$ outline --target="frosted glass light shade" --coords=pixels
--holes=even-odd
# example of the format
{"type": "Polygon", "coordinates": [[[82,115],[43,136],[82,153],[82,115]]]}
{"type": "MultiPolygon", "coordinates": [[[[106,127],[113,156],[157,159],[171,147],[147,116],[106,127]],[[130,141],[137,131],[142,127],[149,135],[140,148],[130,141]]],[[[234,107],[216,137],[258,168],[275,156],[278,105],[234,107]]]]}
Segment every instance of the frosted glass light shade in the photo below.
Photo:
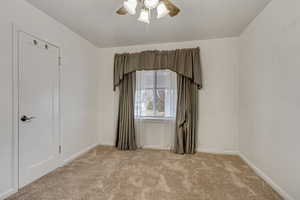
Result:
{"type": "Polygon", "coordinates": [[[150,14],[148,10],[142,9],[141,8],[140,18],[139,16],[138,20],[145,23],[150,24],[150,14]]]}
{"type": "Polygon", "coordinates": [[[137,0],[128,0],[124,2],[124,7],[126,10],[130,15],[134,15],[136,14],[137,0]]]}
{"type": "Polygon", "coordinates": [[[160,2],[157,8],[157,18],[159,19],[164,17],[169,14],[170,11],[168,10],[164,2],[160,2]]]}
{"type": "Polygon", "coordinates": [[[159,0],[145,0],[144,3],[144,5],[147,7],[145,8],[152,9],[156,8],[159,3],[159,0]]]}

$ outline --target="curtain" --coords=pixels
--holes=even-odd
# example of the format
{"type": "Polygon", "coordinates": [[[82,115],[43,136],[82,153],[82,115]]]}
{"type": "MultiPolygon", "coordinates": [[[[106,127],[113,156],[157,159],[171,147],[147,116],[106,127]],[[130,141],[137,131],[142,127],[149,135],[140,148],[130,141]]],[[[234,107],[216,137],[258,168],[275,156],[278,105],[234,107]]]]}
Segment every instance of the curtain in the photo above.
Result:
{"type": "Polygon", "coordinates": [[[125,75],[132,72],[144,70],[158,70],[167,69],[177,73],[190,79],[197,85],[198,89],[201,89],[202,85],[201,73],[200,50],[199,48],[192,48],[190,49],[180,49],[169,51],[147,51],[136,53],[128,54],[130,53],[118,54],[115,55],[114,68],[114,90],[121,83],[125,75]]]}
{"type": "Polygon", "coordinates": [[[136,87],[135,110],[135,120],[136,134],[138,147],[151,146],[173,149],[174,145],[173,142],[175,138],[175,123],[177,100],[177,74],[169,70],[157,70],[153,71],[136,71],[136,87]],[[152,140],[152,142],[148,143],[149,138],[155,138],[155,135],[158,135],[159,141],[152,140]],[[153,129],[157,131],[153,134],[153,129]]]}
{"type": "Polygon", "coordinates": [[[175,152],[179,154],[192,154],[196,153],[197,145],[197,120],[198,112],[197,114],[198,108],[198,92],[197,85],[192,82],[191,80],[181,75],[178,75],[177,87],[178,93],[177,105],[176,122],[175,145],[175,152]]]}
{"type": "Polygon", "coordinates": [[[181,154],[192,154],[196,152],[197,133],[198,89],[202,89],[202,77],[200,55],[200,48],[194,48],[192,49],[180,49],[172,51],[146,51],[138,53],[129,54],[129,53],[115,55],[114,66],[114,83],[113,81],[114,91],[118,86],[120,90],[119,108],[116,145],[121,150],[133,150],[137,148],[136,139],[135,122],[134,118],[135,114],[135,103],[135,88],[136,84],[135,79],[136,71],[147,70],[160,70],[165,69],[173,71],[178,74],[177,85],[177,105],[176,118],[174,152],[181,154]]]}
{"type": "Polygon", "coordinates": [[[137,150],[136,137],[134,119],[134,108],[135,94],[136,78],[136,74],[137,73],[133,72],[131,73],[126,75],[121,83],[119,87],[120,92],[119,99],[119,106],[117,126],[116,133],[117,137],[116,138],[116,147],[120,150],[137,150]]]}

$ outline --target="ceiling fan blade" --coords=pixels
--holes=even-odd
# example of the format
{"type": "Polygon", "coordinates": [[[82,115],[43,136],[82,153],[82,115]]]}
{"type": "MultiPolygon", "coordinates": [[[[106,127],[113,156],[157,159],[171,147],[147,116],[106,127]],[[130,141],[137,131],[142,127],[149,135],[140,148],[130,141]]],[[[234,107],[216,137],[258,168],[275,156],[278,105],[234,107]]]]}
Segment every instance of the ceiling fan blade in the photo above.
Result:
{"type": "Polygon", "coordinates": [[[126,9],[123,7],[122,7],[116,11],[117,14],[122,15],[126,15],[128,13],[126,9]]]}
{"type": "Polygon", "coordinates": [[[169,0],[162,0],[165,4],[167,8],[170,12],[169,15],[172,17],[177,16],[180,11],[180,9],[176,6],[169,0]]]}

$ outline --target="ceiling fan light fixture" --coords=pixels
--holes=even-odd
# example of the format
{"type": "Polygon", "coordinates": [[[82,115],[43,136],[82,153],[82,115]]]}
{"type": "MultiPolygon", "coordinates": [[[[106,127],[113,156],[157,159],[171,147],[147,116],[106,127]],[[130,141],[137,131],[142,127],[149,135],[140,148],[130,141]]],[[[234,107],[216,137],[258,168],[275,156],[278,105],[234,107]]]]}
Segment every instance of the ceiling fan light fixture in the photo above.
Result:
{"type": "Polygon", "coordinates": [[[128,14],[131,15],[135,15],[137,11],[137,8],[140,12],[139,16],[138,21],[149,24],[150,23],[151,13],[154,9],[157,14],[157,19],[158,19],[162,18],[168,15],[172,17],[177,16],[180,11],[180,10],[175,4],[171,2],[173,0],[124,0],[123,6],[115,12],[119,15],[124,15],[128,14]]]}
{"type": "Polygon", "coordinates": [[[167,8],[164,2],[162,0],[157,7],[157,19],[163,18],[163,17],[167,16],[170,12],[167,8]]]}
{"type": "Polygon", "coordinates": [[[161,0],[144,0],[144,4],[146,8],[151,9],[153,9],[157,7],[160,1],[161,0]]]}
{"type": "Polygon", "coordinates": [[[138,5],[137,0],[127,0],[126,2],[125,0],[123,7],[124,5],[124,9],[129,13],[127,14],[134,15],[136,14],[137,3],[138,5]]]}
{"type": "Polygon", "coordinates": [[[147,24],[150,24],[150,12],[149,11],[145,9],[141,9],[140,18],[139,16],[138,21],[140,21],[147,24]]]}

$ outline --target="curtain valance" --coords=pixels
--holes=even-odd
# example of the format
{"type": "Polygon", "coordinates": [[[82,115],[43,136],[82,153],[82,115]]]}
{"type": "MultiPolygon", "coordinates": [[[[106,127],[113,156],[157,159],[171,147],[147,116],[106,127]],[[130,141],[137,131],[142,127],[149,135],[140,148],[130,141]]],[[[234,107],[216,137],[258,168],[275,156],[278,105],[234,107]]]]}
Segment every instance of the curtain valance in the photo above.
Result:
{"type": "Polygon", "coordinates": [[[155,70],[168,69],[173,71],[192,80],[197,86],[200,90],[202,87],[202,81],[200,53],[200,48],[193,48],[191,49],[180,49],[169,51],[157,51],[159,50],[151,51],[146,51],[138,53],[132,53],[116,54],[114,62],[114,91],[118,85],[119,86],[123,79],[125,75],[136,71],[147,70],[155,70]]]}

